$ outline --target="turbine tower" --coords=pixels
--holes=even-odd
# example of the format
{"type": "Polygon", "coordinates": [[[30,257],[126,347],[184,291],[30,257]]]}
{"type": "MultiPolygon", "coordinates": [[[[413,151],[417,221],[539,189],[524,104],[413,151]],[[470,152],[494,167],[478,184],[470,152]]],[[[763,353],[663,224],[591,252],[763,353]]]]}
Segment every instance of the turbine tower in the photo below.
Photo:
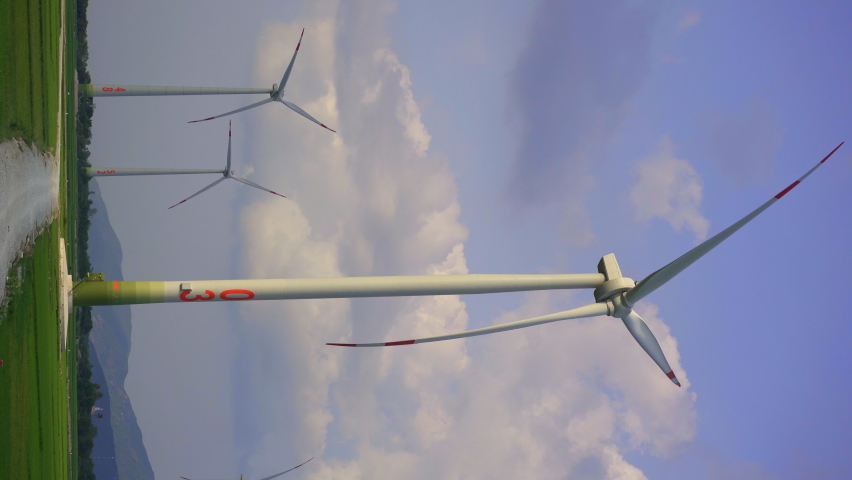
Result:
{"type": "Polygon", "coordinates": [[[284,99],[284,90],[292,71],[301,43],[304,32],[303,28],[293,56],[279,84],[273,84],[272,88],[244,88],[157,86],[140,86],[105,84],[80,84],[80,89],[83,93],[91,97],[140,96],[195,95],[261,94],[269,95],[269,98],[235,110],[219,115],[189,122],[194,123],[211,120],[251,109],[272,102],[280,102],[303,117],[332,132],[336,132],[319,121],[295,104],[284,99]]]}
{"type": "Polygon", "coordinates": [[[91,177],[137,176],[146,175],[169,175],[192,174],[221,174],[223,178],[219,179],[178,203],[168,208],[171,209],[208,190],[227,179],[232,179],[242,183],[275,195],[285,198],[287,197],[274,191],[268,189],[246,179],[241,177],[235,176],[231,168],[231,124],[229,121],[229,130],[226,169],[166,169],[144,168],[118,168],[88,167],[85,172],[91,177]]]}
{"type": "Polygon", "coordinates": [[[529,327],[564,320],[608,315],[620,319],[634,338],[673,383],[680,385],[657,340],[642,318],[633,309],[634,305],[675,277],[783,197],[809,176],[840,148],[841,143],[805,174],[759,207],[732,225],[637,283],[623,275],[613,254],[604,255],[598,264],[598,273],[549,275],[462,275],[319,278],[307,279],[183,281],[159,282],[103,281],[103,274],[91,274],[73,288],[73,305],[84,306],[151,303],[336,298],[478,294],[521,291],[588,288],[594,289],[595,302],[575,309],[529,319],[457,333],[409,340],[366,343],[330,343],[326,345],[350,347],[381,347],[416,344],[470,337],[529,327]]]}

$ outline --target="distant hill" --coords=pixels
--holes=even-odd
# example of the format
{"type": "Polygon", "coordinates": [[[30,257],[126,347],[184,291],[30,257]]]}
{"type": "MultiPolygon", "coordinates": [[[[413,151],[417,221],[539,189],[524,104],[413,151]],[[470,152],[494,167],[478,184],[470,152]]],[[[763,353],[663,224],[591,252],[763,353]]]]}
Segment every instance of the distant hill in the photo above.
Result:
{"type": "MultiPolygon", "coordinates": [[[[96,401],[95,406],[102,409],[96,413],[102,414],[104,418],[98,418],[93,414],[92,421],[97,430],[97,434],[94,440],[94,446],[90,457],[94,463],[94,473],[97,480],[120,480],[118,469],[115,459],[115,448],[110,420],[111,406],[109,394],[96,401]]],[[[90,381],[101,386],[101,392],[107,393],[107,382],[90,337],[89,342],[89,350],[92,375],[90,381]]]]}
{"type": "MultiPolygon", "coordinates": [[[[128,362],[131,345],[131,312],[129,306],[93,307],[92,317],[93,327],[89,337],[91,342],[90,360],[93,365],[93,382],[100,383],[96,376],[105,380],[107,397],[97,403],[104,411],[104,419],[94,419],[99,429],[92,455],[98,480],[154,480],[154,474],[147,455],[140,429],[129,398],[124,388],[124,382],[128,372],[128,362]],[[109,418],[109,426],[104,426],[106,418],[109,418]],[[96,372],[96,368],[102,371],[102,377],[96,372]]],[[[89,253],[93,272],[103,272],[108,280],[123,280],[121,268],[122,256],[121,245],[110,223],[107,208],[103,201],[97,182],[90,181],[92,207],[98,211],[93,217],[89,235],[89,253]]]]}

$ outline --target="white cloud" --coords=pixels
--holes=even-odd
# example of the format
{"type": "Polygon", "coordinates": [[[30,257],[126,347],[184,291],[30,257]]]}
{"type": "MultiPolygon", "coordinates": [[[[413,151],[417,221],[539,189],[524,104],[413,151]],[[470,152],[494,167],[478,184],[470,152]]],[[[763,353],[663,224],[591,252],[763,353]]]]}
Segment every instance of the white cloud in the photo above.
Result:
{"type": "Polygon", "coordinates": [[[701,20],[702,15],[700,11],[691,10],[682,15],[677,25],[677,31],[681,32],[699,24],[701,20]]]}
{"type": "MultiPolygon", "coordinates": [[[[306,478],[366,479],[431,478],[560,478],[592,470],[600,478],[644,478],[643,474],[624,459],[623,452],[635,450],[668,456],[694,436],[694,396],[679,362],[676,342],[650,304],[641,309],[685,387],[674,388],[618,321],[611,318],[562,323],[471,340],[382,349],[341,349],[323,346],[326,341],[400,339],[460,331],[470,327],[465,303],[457,296],[415,298],[265,302],[243,305],[240,337],[246,397],[252,406],[237,419],[250,437],[245,458],[254,473],[274,471],[284,455],[321,457],[305,468],[306,478]]],[[[468,234],[461,222],[454,176],[441,156],[429,151],[430,138],[414,99],[411,74],[376,31],[375,15],[388,10],[383,2],[360,4],[344,26],[329,18],[296,24],[270,24],[262,36],[258,76],[265,79],[282,70],[302,25],[308,29],[287,90],[293,101],[341,133],[334,136],[284,109],[264,110],[253,166],[262,178],[288,184],[294,202],[271,198],[242,211],[244,275],[270,278],[308,276],[468,273],[463,246],[468,234]],[[332,39],[338,36],[347,48],[344,56],[332,39]]],[[[567,298],[562,294],[530,293],[522,307],[495,320],[499,323],[556,311],[567,298]]]]}
{"type": "Polygon", "coordinates": [[[675,146],[670,137],[667,135],[662,137],[657,151],[647,157],[637,166],[638,182],[631,191],[630,196],[634,209],[634,220],[645,222],[655,218],[665,219],[677,232],[685,228],[693,232],[698,241],[706,238],[710,222],[700,213],[703,185],[701,178],[688,161],[676,158],[674,154],[675,146]]]}
{"type": "MultiPolygon", "coordinates": [[[[368,478],[638,478],[645,478],[641,471],[627,462],[622,455],[628,451],[639,451],[661,456],[676,455],[695,434],[694,394],[690,392],[688,378],[681,368],[675,340],[659,317],[655,306],[643,302],[638,309],[657,336],[678,376],[683,379],[684,389],[674,387],[616,319],[602,318],[538,327],[477,339],[479,350],[464,369],[434,371],[412,386],[404,380],[411,368],[407,360],[436,360],[434,352],[441,344],[392,349],[394,360],[391,372],[373,385],[374,396],[367,413],[354,407],[342,421],[350,423],[360,452],[336,478],[362,478],[352,472],[376,472],[368,478]],[[380,411],[382,429],[370,429],[375,411],[380,411]],[[383,464],[395,465],[395,473],[379,473],[383,464]],[[361,455],[368,444],[369,456],[361,455]],[[414,454],[415,461],[404,454],[414,454]]],[[[555,311],[553,294],[531,293],[519,311],[506,313],[495,324],[555,311]]],[[[350,398],[342,394],[338,401],[348,406],[350,398]]],[[[358,354],[353,354],[349,361],[357,361],[358,354]]]]}

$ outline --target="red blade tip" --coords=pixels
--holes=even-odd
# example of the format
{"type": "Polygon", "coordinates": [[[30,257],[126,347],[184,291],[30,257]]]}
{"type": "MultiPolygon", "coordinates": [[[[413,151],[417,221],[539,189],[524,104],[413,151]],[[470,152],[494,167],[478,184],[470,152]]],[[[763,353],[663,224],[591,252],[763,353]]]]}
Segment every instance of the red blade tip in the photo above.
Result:
{"type": "Polygon", "coordinates": [[[822,159],[820,163],[823,163],[837,151],[845,142],[846,141],[843,141],[823,159],[822,159]]]}
{"type": "Polygon", "coordinates": [[[676,377],[673,371],[671,371],[666,374],[668,378],[672,380],[678,387],[681,387],[681,385],[677,378],[676,377]]]}

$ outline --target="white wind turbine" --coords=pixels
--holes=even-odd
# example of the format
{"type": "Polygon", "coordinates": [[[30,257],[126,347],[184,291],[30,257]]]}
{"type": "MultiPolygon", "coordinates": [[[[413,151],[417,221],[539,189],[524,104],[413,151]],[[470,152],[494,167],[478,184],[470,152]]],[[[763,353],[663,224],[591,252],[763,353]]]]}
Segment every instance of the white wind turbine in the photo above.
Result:
{"type": "Polygon", "coordinates": [[[103,274],[90,274],[70,290],[67,305],[85,306],[182,302],[237,301],[284,299],[306,299],[476,294],[542,290],[594,288],[595,303],[559,313],[459,333],[399,341],[368,343],[331,343],[327,345],[351,347],[380,347],[417,344],[462,338],[511,330],[564,320],[607,315],[621,319],[631,334],[672,382],[680,386],[655,337],[641,317],[633,311],[633,305],[672,279],[780,199],[811,174],[841,147],[841,143],[803,176],[756,209],[729,227],[650,275],[637,284],[632,279],[623,277],[613,254],[603,256],[598,265],[599,273],[538,275],[496,275],[488,274],[324,278],[185,281],[104,281],[103,274]]]}
{"type": "Polygon", "coordinates": [[[295,104],[283,99],[284,91],[294,65],[304,33],[303,29],[293,56],[279,84],[273,84],[272,89],[260,88],[237,88],[203,87],[146,86],[80,84],[83,93],[92,97],[185,95],[211,95],[234,94],[268,94],[269,98],[235,110],[219,115],[189,122],[193,123],[211,120],[251,109],[272,102],[280,102],[292,110],[320,126],[333,132],[337,133],[319,121],[295,104]]]}
{"type": "Polygon", "coordinates": [[[176,204],[168,208],[171,209],[208,190],[227,179],[232,179],[247,185],[284,198],[288,198],[283,195],[252,182],[245,178],[235,176],[231,168],[231,124],[229,121],[229,131],[226,168],[224,170],[218,169],[166,169],[144,168],[114,168],[90,167],[86,169],[87,173],[90,177],[138,176],[147,175],[203,174],[213,174],[217,173],[222,175],[222,177],[189,197],[176,204]]]}
{"type": "Polygon", "coordinates": [[[457,333],[402,341],[365,343],[328,343],[327,345],[351,347],[379,347],[418,344],[463,338],[512,330],[559,321],[606,315],[621,319],[629,332],[672,382],[680,387],[681,385],[669,364],[657,340],[645,322],[633,309],[634,305],[672,279],[779,200],[811,174],[846,142],[842,142],[808,172],[756,209],[732,225],[648,276],[638,283],[622,275],[614,254],[604,255],[598,265],[598,270],[606,280],[594,289],[595,303],[570,310],[524,320],[457,333]]]}
{"type": "MultiPolygon", "coordinates": [[[[295,467],[294,467],[283,472],[266,477],[259,480],[270,480],[277,477],[294,470],[302,466],[311,461],[314,457],[312,458],[295,467]]],[[[247,480],[245,475],[241,474],[239,479],[222,479],[225,480],[247,480]]],[[[186,477],[179,477],[185,480],[193,480],[195,479],[190,479],[186,477]]]]}

